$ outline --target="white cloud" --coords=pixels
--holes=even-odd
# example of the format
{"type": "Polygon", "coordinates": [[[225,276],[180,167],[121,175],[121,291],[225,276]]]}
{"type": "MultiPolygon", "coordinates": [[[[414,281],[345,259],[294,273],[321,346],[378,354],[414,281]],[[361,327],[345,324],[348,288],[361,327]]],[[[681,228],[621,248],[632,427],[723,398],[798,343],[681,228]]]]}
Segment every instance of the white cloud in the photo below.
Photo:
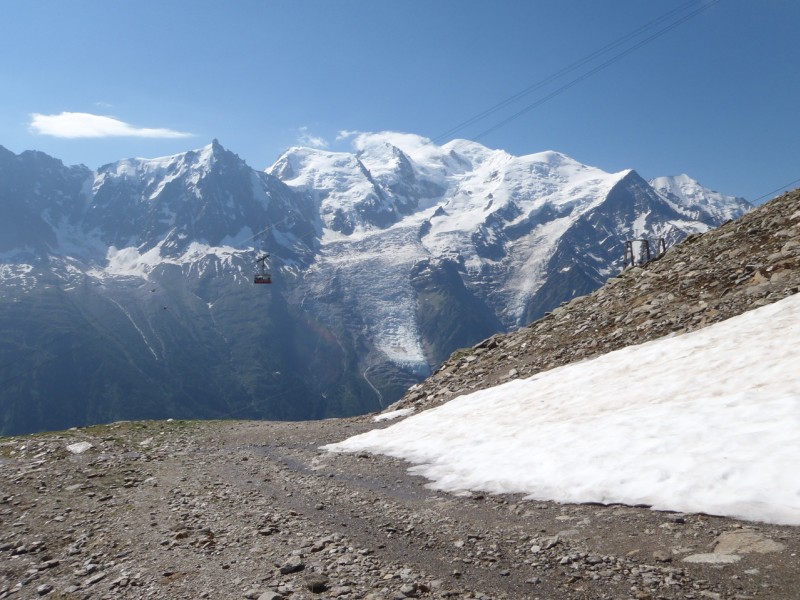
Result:
{"type": "Polygon", "coordinates": [[[56,115],[45,115],[37,113],[33,113],[30,127],[35,133],[63,138],[94,138],[117,137],[170,138],[181,138],[192,137],[193,134],[162,128],[146,128],[136,127],[112,117],[87,113],[71,112],[63,112],[56,115]]]}
{"type": "Polygon", "coordinates": [[[336,138],[337,141],[341,141],[347,139],[351,137],[357,136],[365,132],[354,130],[340,130],[336,138]]]}
{"type": "Polygon", "coordinates": [[[314,136],[308,131],[308,127],[302,126],[304,127],[300,127],[300,134],[298,138],[298,143],[304,146],[309,146],[315,148],[327,148],[329,144],[324,138],[318,136],[314,136]]]}

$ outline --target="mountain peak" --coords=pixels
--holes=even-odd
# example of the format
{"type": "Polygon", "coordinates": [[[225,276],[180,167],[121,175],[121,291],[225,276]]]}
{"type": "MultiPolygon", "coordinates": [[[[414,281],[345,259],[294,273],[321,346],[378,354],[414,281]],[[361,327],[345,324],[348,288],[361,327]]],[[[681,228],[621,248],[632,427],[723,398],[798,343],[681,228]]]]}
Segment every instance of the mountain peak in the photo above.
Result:
{"type": "Polygon", "coordinates": [[[743,198],[723,194],[705,187],[696,180],[685,174],[671,176],[663,176],[652,179],[649,183],[657,192],[681,209],[693,213],[699,210],[704,210],[712,213],[722,221],[731,219],[751,209],[752,205],[743,198]]]}
{"type": "Polygon", "coordinates": [[[217,138],[214,138],[211,143],[196,151],[199,158],[199,162],[208,166],[212,165],[223,158],[228,155],[236,156],[221,145],[217,138]]]}

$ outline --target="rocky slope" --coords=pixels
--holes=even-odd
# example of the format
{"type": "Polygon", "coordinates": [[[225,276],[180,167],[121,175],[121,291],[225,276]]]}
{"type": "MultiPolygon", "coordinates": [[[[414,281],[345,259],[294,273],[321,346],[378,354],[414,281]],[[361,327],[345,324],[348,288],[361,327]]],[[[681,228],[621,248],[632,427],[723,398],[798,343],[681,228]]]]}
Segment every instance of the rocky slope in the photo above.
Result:
{"type": "Polygon", "coordinates": [[[737,220],[701,235],[691,236],[668,250],[664,256],[641,267],[629,268],[594,292],[566,303],[531,325],[511,334],[491,337],[472,347],[455,352],[436,373],[419,385],[413,386],[403,398],[388,409],[409,408],[425,409],[462,394],[492,386],[514,378],[531,376],[537,372],[664,336],[691,331],[781,299],[800,290],[800,190],[796,190],[761,206],[737,220]]]}
{"type": "MultiPolygon", "coordinates": [[[[526,501],[514,496],[452,496],[425,488],[425,482],[406,473],[407,464],[389,457],[326,453],[320,446],[381,425],[368,417],[295,423],[255,422],[126,422],[62,432],[0,439],[0,598],[247,598],[263,600],[328,598],[394,600],[405,598],[731,599],[793,600],[800,588],[800,529],[694,514],[659,513],[643,507],[572,505],[526,501]]],[[[666,334],[692,330],[797,292],[800,286],[800,190],[784,196],[711,233],[689,239],[646,267],[630,269],[590,296],[578,298],[520,332],[492,338],[452,357],[437,374],[408,394],[400,405],[422,408],[440,403],[456,394],[666,334]]]]}

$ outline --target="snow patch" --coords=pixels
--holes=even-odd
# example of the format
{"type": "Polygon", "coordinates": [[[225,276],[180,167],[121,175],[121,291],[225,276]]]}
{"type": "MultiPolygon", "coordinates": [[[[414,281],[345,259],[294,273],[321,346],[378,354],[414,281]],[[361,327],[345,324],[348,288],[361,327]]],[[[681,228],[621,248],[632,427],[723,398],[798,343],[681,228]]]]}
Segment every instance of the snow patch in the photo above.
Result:
{"type": "Polygon", "coordinates": [[[529,498],[565,502],[644,504],[659,510],[705,513],[800,526],[800,472],[795,466],[800,449],[800,384],[795,367],[800,361],[800,298],[799,294],[694,332],[619,350],[582,363],[569,365],[458,398],[381,430],[375,430],[325,447],[332,451],[384,453],[416,463],[411,472],[430,478],[432,487],[448,491],[481,490],[497,493],[525,493],[529,498]]]}
{"type": "Polygon", "coordinates": [[[407,416],[414,413],[415,409],[411,408],[407,408],[388,412],[377,415],[372,418],[372,422],[379,422],[397,419],[403,417],[407,416]]]}

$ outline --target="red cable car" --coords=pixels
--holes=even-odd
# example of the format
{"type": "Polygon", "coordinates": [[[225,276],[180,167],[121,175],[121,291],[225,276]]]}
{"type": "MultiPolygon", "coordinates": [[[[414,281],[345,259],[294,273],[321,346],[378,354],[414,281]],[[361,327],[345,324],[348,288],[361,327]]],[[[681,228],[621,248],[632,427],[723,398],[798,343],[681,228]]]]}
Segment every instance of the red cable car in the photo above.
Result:
{"type": "Polygon", "coordinates": [[[261,263],[261,267],[259,271],[257,271],[254,277],[254,284],[271,284],[272,282],[271,275],[267,272],[266,267],[266,261],[269,257],[269,254],[266,254],[258,259],[257,258],[256,264],[261,263]]]}

